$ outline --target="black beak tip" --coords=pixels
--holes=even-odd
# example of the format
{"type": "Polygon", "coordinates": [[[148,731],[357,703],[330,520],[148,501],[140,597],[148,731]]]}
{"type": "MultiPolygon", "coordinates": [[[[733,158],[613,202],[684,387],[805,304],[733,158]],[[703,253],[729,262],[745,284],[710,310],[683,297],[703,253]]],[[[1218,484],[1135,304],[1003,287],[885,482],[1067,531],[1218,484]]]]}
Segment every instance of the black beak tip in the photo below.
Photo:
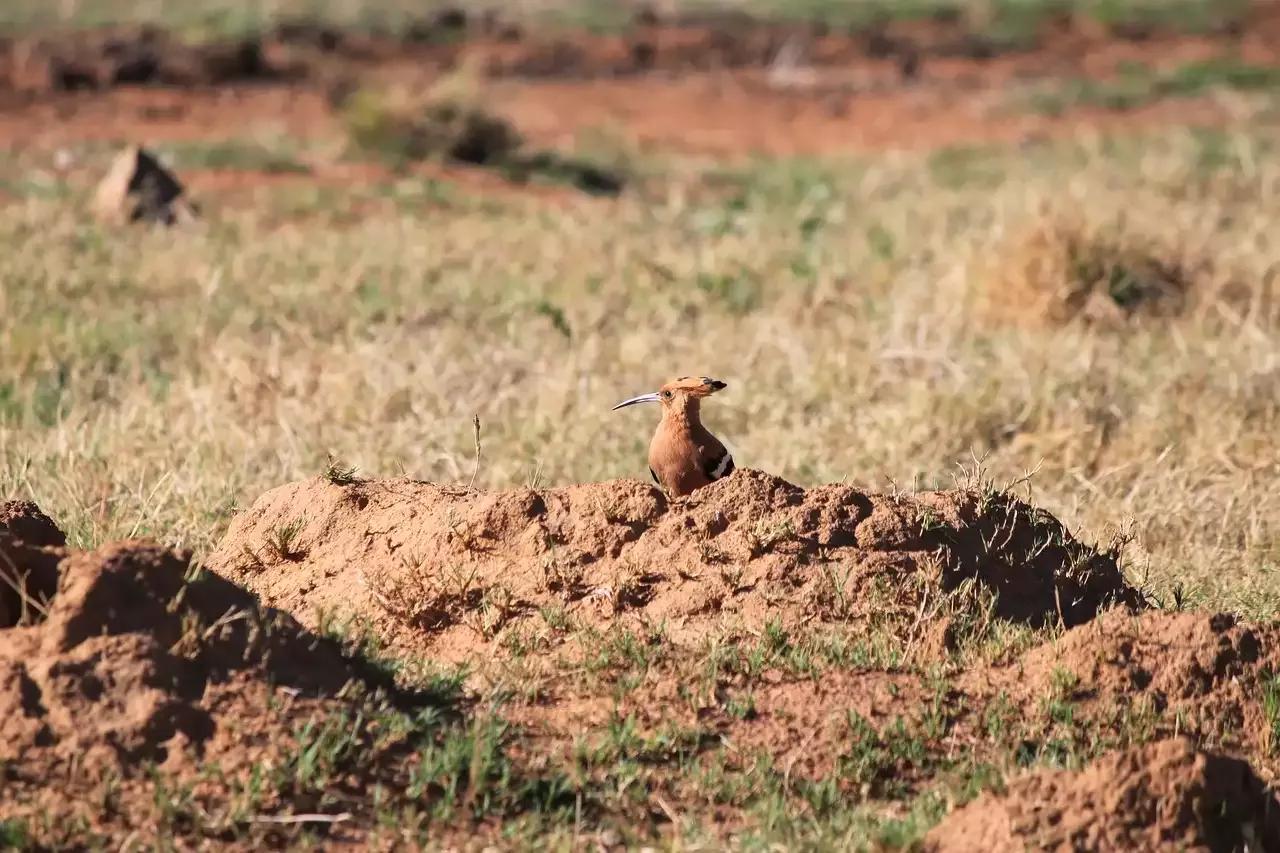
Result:
{"type": "Polygon", "coordinates": [[[726,383],[722,381],[716,380],[710,380],[708,383],[713,391],[717,391],[721,390],[726,387],[726,383]]]}

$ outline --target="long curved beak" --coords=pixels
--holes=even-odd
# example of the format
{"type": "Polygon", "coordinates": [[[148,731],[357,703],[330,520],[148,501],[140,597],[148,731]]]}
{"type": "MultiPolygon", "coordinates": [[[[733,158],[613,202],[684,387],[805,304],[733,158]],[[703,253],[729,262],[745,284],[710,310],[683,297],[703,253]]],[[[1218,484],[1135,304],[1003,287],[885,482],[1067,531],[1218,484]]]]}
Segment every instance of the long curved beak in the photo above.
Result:
{"type": "Polygon", "coordinates": [[[629,406],[644,403],[660,402],[660,396],[656,393],[648,393],[624,401],[612,407],[612,411],[629,406]]]}

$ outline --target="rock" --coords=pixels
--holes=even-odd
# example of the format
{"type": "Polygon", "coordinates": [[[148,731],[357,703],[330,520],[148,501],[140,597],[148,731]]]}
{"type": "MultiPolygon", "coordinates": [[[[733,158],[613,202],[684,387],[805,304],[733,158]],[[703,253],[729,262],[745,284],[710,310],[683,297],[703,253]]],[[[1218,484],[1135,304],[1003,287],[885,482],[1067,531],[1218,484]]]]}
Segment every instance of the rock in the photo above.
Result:
{"type": "Polygon", "coordinates": [[[184,196],[185,191],[178,179],[147,150],[137,145],[127,148],[118,155],[107,174],[97,187],[93,203],[95,214],[100,221],[110,224],[121,224],[138,221],[155,222],[171,225],[193,221],[199,216],[199,208],[184,196]]]}

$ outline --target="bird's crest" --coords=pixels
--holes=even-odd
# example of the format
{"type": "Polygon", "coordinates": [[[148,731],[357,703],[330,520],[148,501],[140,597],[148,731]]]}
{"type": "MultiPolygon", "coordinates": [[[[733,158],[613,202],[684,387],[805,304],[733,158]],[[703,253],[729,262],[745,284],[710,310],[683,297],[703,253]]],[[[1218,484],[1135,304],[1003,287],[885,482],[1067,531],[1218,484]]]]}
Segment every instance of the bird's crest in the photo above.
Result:
{"type": "Polygon", "coordinates": [[[614,406],[613,410],[644,403],[661,403],[665,409],[679,401],[690,402],[697,399],[706,397],[726,387],[726,383],[707,377],[680,377],[666,383],[656,392],[649,393],[628,399],[614,406]]]}
{"type": "Polygon", "coordinates": [[[685,392],[689,397],[706,397],[726,387],[726,383],[709,377],[679,377],[663,385],[659,393],[668,390],[685,392]]]}

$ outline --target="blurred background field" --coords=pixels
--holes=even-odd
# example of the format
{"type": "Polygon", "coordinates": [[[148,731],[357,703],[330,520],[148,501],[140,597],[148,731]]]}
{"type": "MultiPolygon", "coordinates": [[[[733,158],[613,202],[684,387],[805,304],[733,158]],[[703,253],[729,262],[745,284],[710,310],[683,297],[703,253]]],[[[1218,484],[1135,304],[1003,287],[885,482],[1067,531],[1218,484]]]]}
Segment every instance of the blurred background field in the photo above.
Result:
{"type": "Polygon", "coordinates": [[[370,476],[470,482],[477,414],[484,443],[476,483],[494,489],[645,477],[652,413],[609,408],[678,374],[708,374],[729,383],[704,414],[738,461],[806,487],[839,481],[883,492],[947,488],[976,465],[1095,543],[1119,538],[1128,579],[1166,607],[1205,607],[1270,620],[1280,601],[1280,353],[1276,271],[1280,258],[1280,169],[1275,164],[1280,15],[1270,3],[789,4],[785,15],[758,3],[721,7],[524,4],[495,18],[414,3],[8,2],[0,12],[8,32],[0,73],[0,256],[0,496],[35,500],[80,548],[141,534],[209,553],[234,513],[272,486],[322,473],[332,456],[370,476]],[[149,145],[189,187],[205,214],[193,230],[103,230],[87,212],[94,183],[124,143],[149,145]],[[142,21],[173,29],[168,37],[138,32],[142,21]]]}

